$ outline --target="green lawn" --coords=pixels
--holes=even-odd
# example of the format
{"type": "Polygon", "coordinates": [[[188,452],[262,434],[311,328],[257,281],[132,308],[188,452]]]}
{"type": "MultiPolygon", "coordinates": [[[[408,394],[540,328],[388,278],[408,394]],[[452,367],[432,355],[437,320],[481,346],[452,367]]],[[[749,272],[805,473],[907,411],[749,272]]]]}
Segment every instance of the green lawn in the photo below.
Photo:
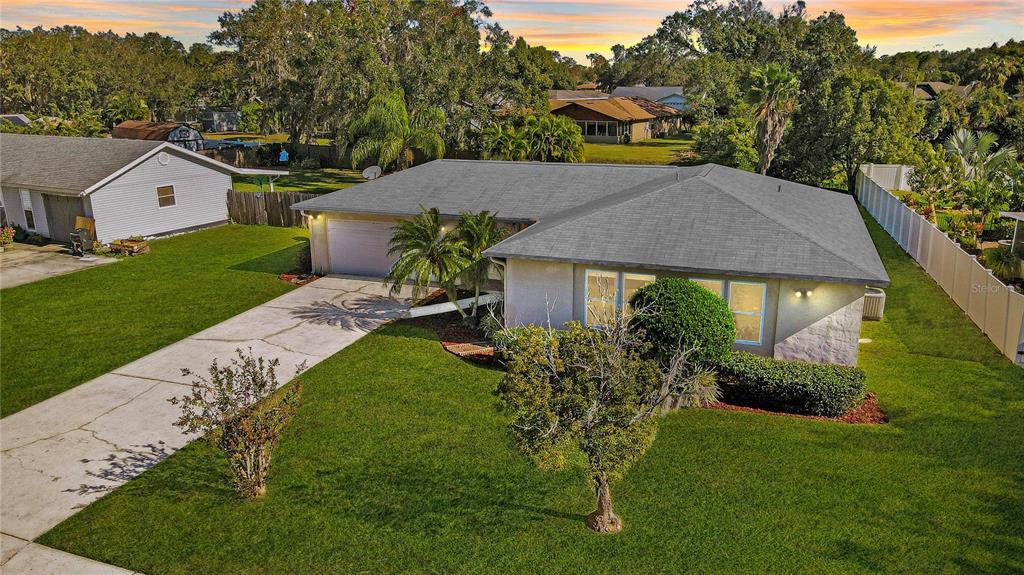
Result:
{"type": "Polygon", "coordinates": [[[494,394],[499,372],[465,363],[442,350],[430,332],[402,323],[380,329],[303,375],[304,405],[277,449],[265,500],[241,502],[228,485],[227,466],[217,451],[204,442],[194,443],[42,536],[41,543],[146,573],[672,573],[1007,573],[1024,571],[1024,373],[1006,361],[921,270],[872,223],[870,227],[892,278],[884,322],[865,324],[861,364],[892,421],[885,426],[857,426],[766,415],[708,410],[680,411],[664,419],[654,446],[614,489],[616,508],[627,526],[621,535],[601,536],[587,531],[582,520],[595,503],[578,464],[556,472],[539,472],[511,447],[494,394]]]}
{"type": "MultiPolygon", "coordinates": [[[[365,181],[359,171],[329,168],[317,169],[305,169],[288,167],[289,175],[281,177],[275,180],[274,185],[275,191],[286,192],[327,193],[352,186],[365,181]]],[[[252,176],[234,176],[233,181],[233,190],[240,191],[269,191],[266,177],[252,176]]]]}
{"type": "Polygon", "coordinates": [[[651,139],[629,144],[617,144],[585,143],[585,160],[589,163],[662,164],[681,165],[699,163],[699,158],[692,152],[693,140],[689,134],[674,137],[651,139]]]}
{"type": "MultiPolygon", "coordinates": [[[[247,132],[207,132],[203,133],[204,139],[221,140],[226,139],[244,141],[253,141],[261,143],[285,143],[289,141],[289,133],[280,133],[266,134],[247,132]]],[[[332,141],[328,138],[315,138],[312,143],[320,145],[330,145],[332,141]]]]}
{"type": "Polygon", "coordinates": [[[155,241],[149,254],[0,291],[0,339],[3,345],[0,366],[0,415],[5,416],[50,397],[293,289],[275,276],[294,267],[299,248],[306,244],[306,229],[230,225],[155,241]]]}

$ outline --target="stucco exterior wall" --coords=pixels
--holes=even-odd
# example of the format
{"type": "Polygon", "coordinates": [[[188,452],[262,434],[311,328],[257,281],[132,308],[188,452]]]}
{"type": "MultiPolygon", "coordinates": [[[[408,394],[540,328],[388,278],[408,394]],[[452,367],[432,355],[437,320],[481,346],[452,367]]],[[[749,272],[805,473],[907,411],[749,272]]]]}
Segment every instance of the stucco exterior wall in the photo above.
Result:
{"type": "Polygon", "coordinates": [[[504,294],[505,300],[505,322],[508,327],[532,324],[547,326],[549,319],[553,327],[560,328],[568,321],[574,320],[574,265],[569,263],[511,259],[506,261],[504,294]]]}
{"type": "Polygon", "coordinates": [[[232,184],[231,175],[169,151],[166,155],[156,154],[90,195],[92,209],[96,224],[97,239],[104,243],[134,235],[155,235],[224,221],[228,219],[226,195],[232,184]],[[161,186],[174,186],[175,206],[159,207],[156,189],[161,186]],[[166,160],[166,165],[160,162],[161,156],[166,160]]]}
{"type": "Polygon", "coordinates": [[[852,366],[856,365],[863,309],[864,286],[802,282],[783,280],[781,286],[774,350],[775,357],[779,358],[824,363],[832,363],[852,366]],[[797,289],[811,290],[811,297],[796,297],[797,289]]]}

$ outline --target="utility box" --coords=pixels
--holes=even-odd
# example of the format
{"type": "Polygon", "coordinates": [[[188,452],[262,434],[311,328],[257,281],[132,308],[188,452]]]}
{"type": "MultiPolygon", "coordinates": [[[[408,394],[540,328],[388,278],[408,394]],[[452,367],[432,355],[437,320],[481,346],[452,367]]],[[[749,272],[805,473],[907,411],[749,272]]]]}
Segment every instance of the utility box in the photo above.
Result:
{"type": "Polygon", "coordinates": [[[863,319],[877,321],[881,320],[883,316],[886,296],[883,289],[872,287],[868,287],[864,296],[863,319]]]}

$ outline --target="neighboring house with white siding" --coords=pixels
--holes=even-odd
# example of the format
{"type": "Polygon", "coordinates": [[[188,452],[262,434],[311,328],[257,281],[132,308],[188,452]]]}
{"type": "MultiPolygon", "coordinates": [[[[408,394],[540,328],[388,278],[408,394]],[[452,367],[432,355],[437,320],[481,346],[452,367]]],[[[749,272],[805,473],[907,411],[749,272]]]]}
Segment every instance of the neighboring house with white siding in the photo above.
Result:
{"type": "Polygon", "coordinates": [[[318,272],[384,277],[397,257],[388,250],[394,224],[435,206],[448,224],[465,212],[488,210],[516,232],[484,253],[503,269],[504,317],[507,325],[563,323],[574,320],[599,326],[624,309],[634,291],[659,277],[688,277],[726,300],[734,315],[737,330],[736,349],[782,358],[855,365],[866,286],[888,286],[889,279],[851,196],[712,164],[688,167],[437,160],[293,205],[309,218],[313,268],[318,272]]]}
{"type": "Polygon", "coordinates": [[[284,171],[238,168],[166,142],[10,134],[0,134],[0,189],[8,222],[60,242],[68,241],[77,215],[94,219],[97,239],[105,243],[135,235],[157,236],[219,224],[228,221],[226,193],[232,187],[232,175],[285,175],[284,171]]]}

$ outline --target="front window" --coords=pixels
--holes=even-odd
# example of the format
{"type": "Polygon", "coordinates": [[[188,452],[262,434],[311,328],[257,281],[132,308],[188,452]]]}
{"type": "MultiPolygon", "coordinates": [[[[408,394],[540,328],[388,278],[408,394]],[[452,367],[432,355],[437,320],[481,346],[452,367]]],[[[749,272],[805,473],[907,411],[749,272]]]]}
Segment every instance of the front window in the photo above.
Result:
{"type": "Polygon", "coordinates": [[[691,280],[712,292],[720,297],[725,298],[725,284],[724,280],[716,280],[692,278],[691,280]]]}
{"type": "Polygon", "coordinates": [[[608,325],[614,322],[617,314],[629,314],[631,310],[629,306],[629,301],[638,289],[655,281],[656,277],[652,275],[617,272],[600,270],[587,270],[586,277],[587,304],[585,312],[585,324],[590,325],[608,325]]]}
{"type": "Polygon", "coordinates": [[[729,305],[735,317],[737,342],[750,344],[761,345],[762,337],[766,291],[766,283],[730,282],[729,295],[729,305]]]}
{"type": "Polygon", "coordinates": [[[20,193],[24,216],[26,221],[26,229],[30,231],[35,231],[34,213],[32,205],[30,192],[26,190],[21,190],[20,193]]]}

